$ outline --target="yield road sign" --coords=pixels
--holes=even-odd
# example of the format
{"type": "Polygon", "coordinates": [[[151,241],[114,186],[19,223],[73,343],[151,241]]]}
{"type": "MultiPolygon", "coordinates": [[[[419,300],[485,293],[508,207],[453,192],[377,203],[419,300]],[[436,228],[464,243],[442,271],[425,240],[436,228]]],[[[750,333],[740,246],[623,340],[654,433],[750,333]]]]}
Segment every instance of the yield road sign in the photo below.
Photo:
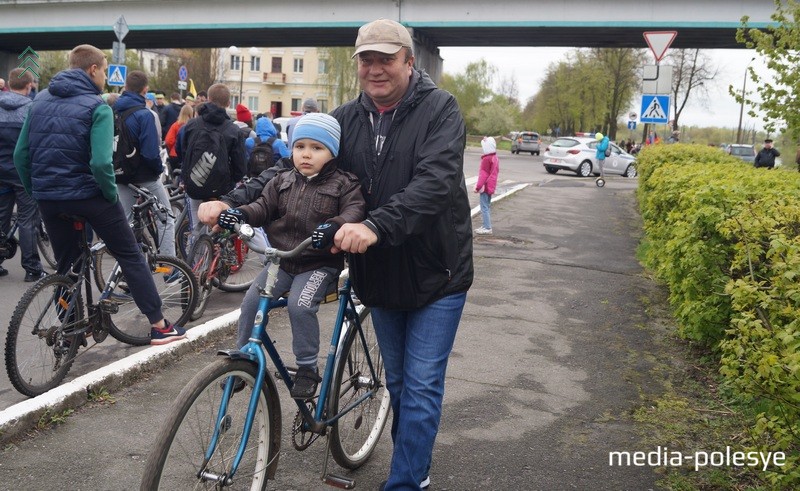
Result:
{"type": "Polygon", "coordinates": [[[644,32],[643,35],[647,43],[654,55],[657,64],[662,59],[670,45],[671,45],[677,35],[677,31],[651,31],[649,32],[644,32]]]}
{"type": "Polygon", "coordinates": [[[108,86],[117,86],[124,87],[127,73],[127,66],[123,65],[108,65],[108,86]]]}
{"type": "Polygon", "coordinates": [[[180,82],[181,81],[186,81],[188,77],[188,70],[185,66],[181,66],[178,72],[180,82]]]}
{"type": "Polygon", "coordinates": [[[124,16],[120,16],[117,20],[113,26],[113,29],[119,42],[122,42],[124,38],[127,34],[129,32],[129,28],[124,16]]]}
{"type": "Polygon", "coordinates": [[[640,121],[643,123],[653,123],[666,124],[668,120],[670,97],[669,95],[662,95],[646,94],[642,96],[641,115],[640,121]]]}

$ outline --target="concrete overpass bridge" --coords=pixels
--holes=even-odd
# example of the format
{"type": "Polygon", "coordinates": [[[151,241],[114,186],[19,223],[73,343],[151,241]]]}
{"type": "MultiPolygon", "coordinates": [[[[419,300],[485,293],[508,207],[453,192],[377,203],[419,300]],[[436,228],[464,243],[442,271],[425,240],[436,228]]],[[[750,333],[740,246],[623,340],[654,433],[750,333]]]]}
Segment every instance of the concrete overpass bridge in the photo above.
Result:
{"type": "Polygon", "coordinates": [[[735,40],[735,32],[746,14],[752,26],[762,28],[769,24],[774,5],[773,0],[668,0],[616,0],[612,2],[593,0],[508,0],[497,3],[480,0],[380,0],[304,0],[300,3],[289,0],[0,0],[0,74],[16,66],[16,56],[29,46],[36,50],[66,50],[86,42],[109,50],[115,38],[111,25],[123,14],[131,30],[124,40],[126,47],[139,49],[244,46],[290,47],[295,46],[353,46],[359,25],[381,17],[395,19],[413,30],[418,63],[434,74],[442,67],[437,48],[444,46],[647,47],[641,33],[650,30],[675,30],[679,33],[672,48],[743,48],[735,40]]]}

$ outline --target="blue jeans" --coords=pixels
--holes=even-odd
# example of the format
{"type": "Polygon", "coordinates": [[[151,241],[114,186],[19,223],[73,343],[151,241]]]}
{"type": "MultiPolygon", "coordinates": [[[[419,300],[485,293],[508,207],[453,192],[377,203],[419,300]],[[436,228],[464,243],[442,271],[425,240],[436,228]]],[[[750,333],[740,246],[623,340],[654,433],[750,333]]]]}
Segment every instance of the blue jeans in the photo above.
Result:
{"type": "Polygon", "coordinates": [[[482,215],[482,219],[483,227],[488,230],[492,229],[491,220],[491,201],[492,195],[482,192],[480,195],[480,210],[482,215]]]}
{"type": "Polygon", "coordinates": [[[372,308],[372,317],[385,367],[386,378],[394,416],[391,431],[393,447],[390,475],[385,490],[420,489],[419,484],[428,474],[431,466],[432,452],[441,417],[446,367],[466,300],[466,293],[458,293],[440,299],[427,306],[414,310],[400,311],[372,308]]]}

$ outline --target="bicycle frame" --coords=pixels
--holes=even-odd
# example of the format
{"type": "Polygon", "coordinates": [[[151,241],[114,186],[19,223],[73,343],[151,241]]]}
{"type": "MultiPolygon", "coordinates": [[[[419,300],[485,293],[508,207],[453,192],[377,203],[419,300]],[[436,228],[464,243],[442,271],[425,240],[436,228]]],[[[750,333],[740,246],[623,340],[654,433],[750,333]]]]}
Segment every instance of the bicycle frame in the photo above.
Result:
{"type": "MultiPolygon", "coordinates": [[[[324,419],[328,393],[331,385],[336,360],[341,354],[343,341],[348,332],[343,329],[345,317],[350,321],[349,329],[355,328],[359,334],[359,339],[365,348],[367,344],[362,330],[355,303],[350,294],[350,281],[348,277],[339,291],[338,309],[320,390],[319,401],[314,415],[303,400],[294,399],[303,418],[310,431],[324,435],[327,428],[368,398],[373,397],[377,389],[370,390],[336,414],[324,419]]],[[[237,359],[248,359],[258,365],[258,374],[254,387],[261,387],[267,374],[267,356],[270,358],[287,387],[291,389],[293,385],[292,379],[276,348],[265,328],[266,320],[269,310],[287,305],[285,299],[278,299],[273,302],[273,293],[279,267],[279,258],[274,254],[275,249],[266,252],[269,264],[267,283],[261,291],[252,334],[247,345],[238,350],[226,351],[218,353],[237,359]]],[[[260,391],[254,390],[251,395],[241,441],[227,478],[231,480],[237,470],[245,451],[245,447],[251,431],[260,391]]],[[[216,448],[228,402],[233,392],[234,378],[230,376],[226,383],[218,414],[214,432],[210,439],[201,470],[211,458],[216,448]]],[[[373,380],[378,379],[369,351],[365,350],[366,360],[373,380]]],[[[299,245],[294,251],[309,246],[310,238],[299,245]]],[[[206,475],[212,479],[221,477],[206,475]]]]}

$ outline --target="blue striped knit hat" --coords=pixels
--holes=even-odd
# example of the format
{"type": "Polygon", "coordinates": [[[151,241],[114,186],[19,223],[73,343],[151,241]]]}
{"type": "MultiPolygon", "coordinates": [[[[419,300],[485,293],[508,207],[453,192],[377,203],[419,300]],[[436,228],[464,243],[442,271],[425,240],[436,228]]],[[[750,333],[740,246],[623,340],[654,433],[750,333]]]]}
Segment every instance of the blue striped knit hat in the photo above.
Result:
{"type": "Polygon", "coordinates": [[[341,132],[340,126],[337,120],[328,114],[320,113],[309,113],[302,116],[295,125],[292,134],[292,148],[297,140],[308,138],[320,142],[328,148],[334,157],[338,156],[341,132]]]}

